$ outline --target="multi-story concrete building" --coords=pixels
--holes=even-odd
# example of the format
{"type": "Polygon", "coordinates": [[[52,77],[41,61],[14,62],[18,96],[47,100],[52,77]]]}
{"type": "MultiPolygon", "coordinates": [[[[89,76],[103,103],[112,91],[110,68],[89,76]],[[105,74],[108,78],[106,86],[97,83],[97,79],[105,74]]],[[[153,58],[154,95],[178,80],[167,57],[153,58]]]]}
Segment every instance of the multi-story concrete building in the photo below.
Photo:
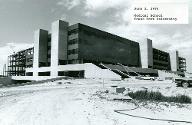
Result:
{"type": "MultiPolygon", "coordinates": [[[[108,33],[80,23],[69,26],[69,23],[64,21],[59,20],[52,23],[51,32],[50,34],[47,30],[40,29],[34,32],[34,48],[30,49],[32,53],[26,56],[27,51],[26,49],[23,55],[23,63],[26,63],[23,66],[22,74],[17,74],[17,70],[13,70],[13,68],[8,68],[9,75],[13,76],[22,75],[30,76],[34,76],[33,79],[40,77],[47,78],[45,77],[72,76],[90,78],[121,78],[122,74],[126,72],[130,73],[137,72],[143,74],[147,74],[151,75],[158,76],[158,70],[164,70],[171,71],[172,65],[171,67],[170,55],[169,53],[153,48],[152,44],[152,40],[146,39],[140,43],[108,33]],[[114,65],[126,66],[130,68],[125,71],[125,68],[120,68],[114,65]],[[107,64],[102,66],[101,67],[100,63],[107,64]]],[[[183,69],[185,65],[181,63],[185,61],[178,61],[180,64],[179,69],[183,69]]],[[[12,60],[19,61],[15,59],[12,59],[8,62],[12,62],[12,60]]],[[[180,57],[178,60],[185,59],[180,57]]],[[[15,56],[15,54],[11,56],[15,56]]]]}
{"type": "Polygon", "coordinates": [[[70,26],[67,22],[59,20],[52,24],[52,32],[50,35],[47,31],[40,29],[35,32],[34,53],[33,68],[29,68],[26,73],[26,75],[41,76],[55,76],[72,75],[76,75],[80,74],[82,77],[86,74],[84,69],[78,68],[84,65],[78,65],[76,70],[63,69],[70,65],[68,64],[85,64],[92,63],[99,66],[99,63],[108,63],[115,64],[120,63],[125,65],[139,67],[141,66],[140,55],[140,50],[139,43],[117,36],[85,25],[79,23],[74,25],[70,26]]]}
{"type": "Polygon", "coordinates": [[[141,55],[142,67],[145,68],[151,68],[160,70],[164,70],[176,72],[182,72],[186,71],[186,59],[182,57],[180,57],[178,51],[172,52],[169,53],[155,48],[153,48],[152,42],[153,41],[147,38],[142,41],[140,45],[141,47],[141,55]]]}
{"type": "Polygon", "coordinates": [[[43,30],[39,30],[35,32],[35,36],[34,59],[34,66],[39,67],[51,66],[65,65],[68,64],[93,63],[101,63],[99,62],[108,63],[121,63],[126,65],[138,67],[141,66],[140,57],[140,52],[139,43],[105,32],[79,23],[68,27],[68,23],[62,21],[58,21],[53,23],[52,27],[52,31],[51,38],[48,38],[48,31],[43,30]],[[52,41],[48,40],[52,38],[52,41]]]}

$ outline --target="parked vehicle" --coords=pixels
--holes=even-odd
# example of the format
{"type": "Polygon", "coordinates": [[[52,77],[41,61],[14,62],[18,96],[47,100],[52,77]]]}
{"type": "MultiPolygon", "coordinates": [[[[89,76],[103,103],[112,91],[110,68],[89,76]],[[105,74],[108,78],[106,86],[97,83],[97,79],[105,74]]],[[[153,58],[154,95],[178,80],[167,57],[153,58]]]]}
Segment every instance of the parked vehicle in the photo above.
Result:
{"type": "Polygon", "coordinates": [[[186,88],[192,86],[192,77],[186,78],[188,77],[180,77],[178,78],[174,78],[174,82],[175,82],[177,87],[182,87],[186,88]]]}
{"type": "Polygon", "coordinates": [[[145,76],[137,76],[136,79],[145,80],[152,80],[153,81],[157,79],[156,77],[152,77],[152,76],[147,75],[145,76]]]}

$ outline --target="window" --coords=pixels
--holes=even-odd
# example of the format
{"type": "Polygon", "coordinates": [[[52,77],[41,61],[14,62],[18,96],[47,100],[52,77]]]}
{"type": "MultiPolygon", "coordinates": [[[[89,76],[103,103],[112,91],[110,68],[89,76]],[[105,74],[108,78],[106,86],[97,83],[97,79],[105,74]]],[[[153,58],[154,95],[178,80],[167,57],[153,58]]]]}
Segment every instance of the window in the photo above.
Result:
{"type": "Polygon", "coordinates": [[[74,54],[78,54],[78,49],[71,49],[73,50],[68,50],[68,55],[74,54]]]}
{"type": "Polygon", "coordinates": [[[60,71],[58,72],[58,76],[67,76],[71,77],[84,78],[84,71],[82,70],[78,71],[60,71]]]}
{"type": "Polygon", "coordinates": [[[77,34],[78,33],[78,29],[74,29],[70,31],[69,31],[68,35],[77,34]]]}
{"type": "Polygon", "coordinates": [[[33,72],[28,72],[27,71],[26,76],[33,76],[33,72]]]}
{"type": "Polygon", "coordinates": [[[50,72],[40,72],[39,71],[38,76],[50,76],[50,72]]]}
{"type": "Polygon", "coordinates": [[[78,39],[72,39],[74,40],[70,40],[68,43],[68,45],[77,44],[78,43],[78,39]]]}

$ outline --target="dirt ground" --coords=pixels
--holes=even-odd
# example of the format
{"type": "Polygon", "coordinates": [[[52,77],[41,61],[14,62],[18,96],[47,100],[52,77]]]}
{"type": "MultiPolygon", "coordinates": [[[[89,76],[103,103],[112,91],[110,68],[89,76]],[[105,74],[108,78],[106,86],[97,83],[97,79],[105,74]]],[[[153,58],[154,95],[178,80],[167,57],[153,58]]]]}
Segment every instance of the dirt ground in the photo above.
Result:
{"type": "Polygon", "coordinates": [[[46,83],[37,85],[29,85],[17,87],[3,88],[0,89],[0,125],[126,125],[128,124],[133,125],[138,124],[147,125],[177,125],[192,124],[192,104],[183,104],[160,102],[148,102],[150,101],[143,102],[134,100],[130,101],[113,101],[114,97],[124,97],[124,94],[116,94],[114,86],[125,87],[126,89],[125,93],[130,91],[145,90],[158,91],[165,95],[171,95],[184,94],[190,96],[192,99],[192,88],[185,89],[175,87],[175,84],[170,81],[135,81],[133,80],[119,81],[101,80],[81,79],[75,80],[64,80],[46,83]]]}

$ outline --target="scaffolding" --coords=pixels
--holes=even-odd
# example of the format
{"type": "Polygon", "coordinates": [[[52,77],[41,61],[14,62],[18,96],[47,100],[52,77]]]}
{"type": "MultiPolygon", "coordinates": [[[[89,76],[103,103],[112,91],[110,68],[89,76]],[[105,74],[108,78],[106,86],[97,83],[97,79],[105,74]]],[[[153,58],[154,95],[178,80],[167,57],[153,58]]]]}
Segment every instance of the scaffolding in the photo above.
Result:
{"type": "Polygon", "coordinates": [[[33,48],[31,48],[21,51],[18,52],[13,54],[13,55],[8,56],[8,64],[7,75],[10,76],[25,76],[25,68],[30,67],[32,67],[33,63],[33,48]]]}

